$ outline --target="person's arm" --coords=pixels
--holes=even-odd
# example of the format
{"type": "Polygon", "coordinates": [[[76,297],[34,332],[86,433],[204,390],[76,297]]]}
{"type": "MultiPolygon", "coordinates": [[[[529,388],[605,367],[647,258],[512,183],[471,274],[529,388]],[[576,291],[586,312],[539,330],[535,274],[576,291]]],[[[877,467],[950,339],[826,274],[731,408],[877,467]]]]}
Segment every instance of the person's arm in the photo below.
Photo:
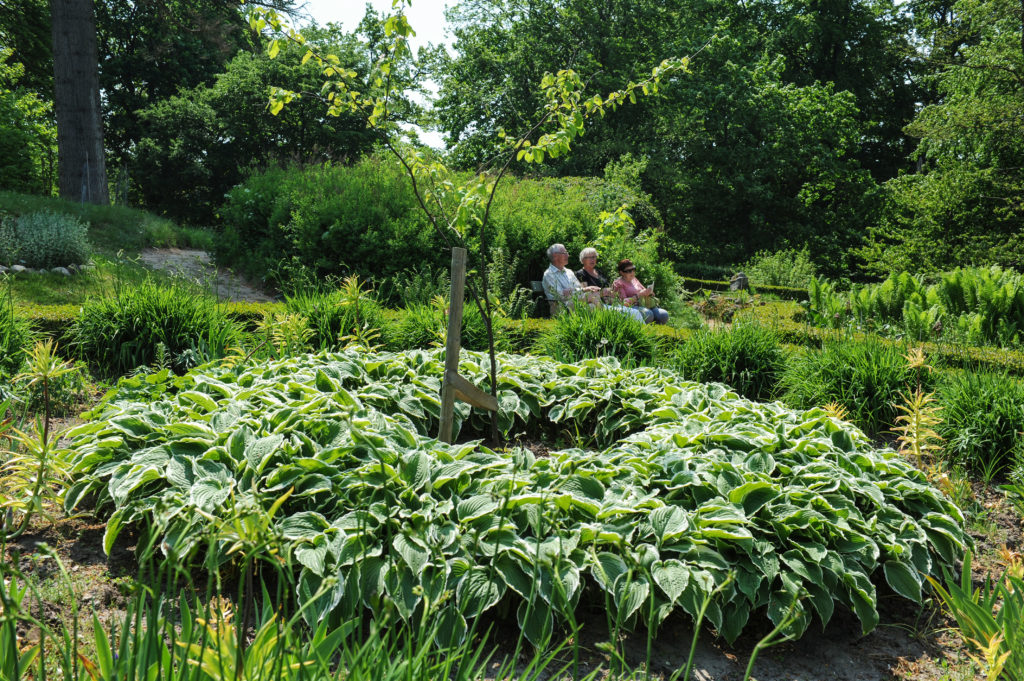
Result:
{"type": "Polygon", "coordinates": [[[626,283],[623,279],[619,278],[613,282],[613,287],[617,295],[622,301],[624,305],[631,306],[635,301],[635,299],[626,296],[627,287],[626,283]]]}

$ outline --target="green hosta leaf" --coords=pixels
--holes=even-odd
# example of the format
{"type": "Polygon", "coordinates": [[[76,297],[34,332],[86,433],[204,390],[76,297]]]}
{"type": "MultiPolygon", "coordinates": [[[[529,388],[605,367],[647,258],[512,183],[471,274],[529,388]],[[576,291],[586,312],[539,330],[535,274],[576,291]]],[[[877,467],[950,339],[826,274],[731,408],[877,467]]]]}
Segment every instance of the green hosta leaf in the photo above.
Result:
{"type": "Polygon", "coordinates": [[[215,479],[204,479],[195,483],[189,491],[189,503],[209,513],[216,511],[227,499],[231,495],[232,486],[215,479]]]}
{"type": "Polygon", "coordinates": [[[729,501],[743,507],[745,513],[749,516],[755,513],[766,504],[780,496],[780,493],[775,484],[758,481],[746,483],[732,490],[728,495],[729,501]]]}
{"type": "Polygon", "coordinates": [[[109,556],[114,544],[122,529],[124,510],[120,509],[114,512],[108,520],[105,530],[103,540],[103,549],[105,554],[109,556]]]}
{"type": "Polygon", "coordinates": [[[405,620],[409,620],[422,600],[422,596],[417,588],[419,586],[416,574],[403,565],[399,564],[392,564],[385,576],[385,587],[400,616],[405,620]]]}
{"type": "Polygon", "coordinates": [[[814,584],[805,583],[803,586],[807,590],[810,601],[817,613],[822,623],[823,628],[829,621],[834,611],[834,602],[833,595],[821,586],[814,584]]]}
{"type": "Polygon", "coordinates": [[[209,412],[216,410],[218,406],[215,400],[206,394],[194,391],[187,391],[179,394],[178,398],[192,403],[203,410],[209,412]]]}
{"type": "Polygon", "coordinates": [[[551,607],[547,602],[541,599],[536,599],[532,601],[522,601],[517,610],[517,620],[523,633],[532,644],[539,649],[546,649],[552,635],[554,623],[551,607]]]}
{"type": "Polygon", "coordinates": [[[419,574],[429,561],[430,554],[427,548],[421,544],[418,540],[414,540],[403,534],[399,534],[393,538],[393,547],[405,562],[414,574],[419,574]]]}
{"type": "Polygon", "coordinates": [[[917,603],[921,603],[921,583],[919,575],[913,567],[901,562],[891,560],[884,563],[884,572],[887,583],[897,593],[917,603]]]}
{"type": "Polygon", "coordinates": [[[686,512],[676,506],[667,506],[656,509],[650,513],[649,520],[659,543],[667,541],[690,531],[690,524],[689,517],[686,512]]]}
{"type": "Polygon", "coordinates": [[[733,644],[748,622],[750,614],[750,608],[749,604],[741,601],[734,601],[725,605],[722,609],[722,621],[720,632],[729,644],[733,644]]]}
{"type": "Polygon", "coordinates": [[[322,541],[318,543],[311,543],[301,544],[295,548],[294,554],[297,561],[314,573],[319,576],[324,576],[326,565],[326,558],[328,554],[328,546],[322,541]]]}
{"type": "Polygon", "coordinates": [[[296,588],[297,599],[303,609],[302,614],[308,625],[313,627],[331,612],[340,603],[345,591],[345,583],[340,574],[335,574],[328,577],[322,577],[308,570],[303,569],[296,588]]]}
{"type": "Polygon", "coordinates": [[[461,579],[456,590],[457,599],[461,612],[468,616],[475,617],[489,609],[498,602],[505,591],[505,585],[500,576],[488,568],[477,566],[470,569],[461,579]]]}
{"type": "Polygon", "coordinates": [[[401,476],[404,482],[412,489],[418,489],[424,485],[430,478],[430,457],[424,452],[412,452],[403,458],[401,468],[401,476]]]}
{"type": "Polygon", "coordinates": [[[689,582],[689,569],[677,560],[672,559],[662,562],[656,562],[651,568],[652,577],[656,585],[661,588],[671,602],[676,602],[685,590],[689,582]]]}
{"type": "Polygon", "coordinates": [[[470,497],[458,503],[456,509],[460,521],[464,523],[492,514],[498,509],[498,505],[490,495],[482,494],[470,497]]]}
{"type": "Polygon", "coordinates": [[[283,520],[279,525],[279,530],[284,538],[290,540],[312,540],[330,526],[320,513],[307,511],[298,513],[283,520]]]}
{"type": "Polygon", "coordinates": [[[461,645],[465,638],[468,628],[466,620],[460,612],[454,608],[449,607],[443,609],[438,617],[434,638],[437,645],[444,649],[450,649],[461,645]]]}
{"type": "Polygon", "coordinates": [[[592,567],[592,573],[597,581],[606,591],[611,592],[616,581],[620,576],[626,573],[628,569],[625,563],[620,556],[606,552],[602,552],[594,555],[594,563],[592,567]]]}
{"type": "Polygon", "coordinates": [[[281,445],[285,437],[280,434],[275,434],[270,436],[247,442],[244,452],[245,458],[253,470],[261,472],[270,458],[281,445]]]}
{"type": "Polygon", "coordinates": [[[524,564],[524,560],[520,558],[514,558],[507,553],[498,556],[492,564],[506,585],[524,598],[530,600],[536,595],[537,584],[528,572],[529,566],[524,564]]]}
{"type": "Polygon", "coordinates": [[[617,612],[618,621],[623,622],[630,618],[646,601],[649,591],[649,582],[644,578],[635,576],[628,572],[618,577],[614,585],[613,597],[617,612]]]}

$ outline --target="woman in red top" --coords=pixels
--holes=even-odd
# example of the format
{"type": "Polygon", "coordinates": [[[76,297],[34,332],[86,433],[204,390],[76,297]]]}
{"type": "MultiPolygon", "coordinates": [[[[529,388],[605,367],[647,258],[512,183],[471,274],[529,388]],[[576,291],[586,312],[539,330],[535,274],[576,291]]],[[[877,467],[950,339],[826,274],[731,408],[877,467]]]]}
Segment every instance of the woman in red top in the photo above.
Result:
{"type": "Polygon", "coordinates": [[[653,322],[661,324],[668,323],[668,311],[658,307],[649,307],[645,304],[653,293],[653,289],[644,287],[642,283],[636,278],[634,264],[628,259],[623,259],[618,264],[619,278],[614,281],[612,286],[625,305],[631,307],[635,306],[643,315],[645,322],[653,322]]]}

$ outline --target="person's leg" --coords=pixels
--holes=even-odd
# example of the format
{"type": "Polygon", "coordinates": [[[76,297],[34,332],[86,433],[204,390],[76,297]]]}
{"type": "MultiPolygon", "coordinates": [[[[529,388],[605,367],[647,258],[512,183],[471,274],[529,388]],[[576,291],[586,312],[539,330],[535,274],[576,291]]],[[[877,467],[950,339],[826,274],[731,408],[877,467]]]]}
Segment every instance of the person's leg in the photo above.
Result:
{"type": "Polygon", "coordinates": [[[643,307],[636,308],[641,312],[643,319],[644,323],[651,323],[653,318],[653,314],[652,309],[643,307]]]}
{"type": "Polygon", "coordinates": [[[638,308],[634,307],[618,306],[606,305],[605,308],[624,314],[631,317],[637,322],[644,323],[644,317],[638,308]]]}
{"type": "Polygon", "coordinates": [[[652,311],[655,322],[659,324],[667,324],[669,316],[668,311],[664,309],[660,308],[653,308],[652,311]]]}

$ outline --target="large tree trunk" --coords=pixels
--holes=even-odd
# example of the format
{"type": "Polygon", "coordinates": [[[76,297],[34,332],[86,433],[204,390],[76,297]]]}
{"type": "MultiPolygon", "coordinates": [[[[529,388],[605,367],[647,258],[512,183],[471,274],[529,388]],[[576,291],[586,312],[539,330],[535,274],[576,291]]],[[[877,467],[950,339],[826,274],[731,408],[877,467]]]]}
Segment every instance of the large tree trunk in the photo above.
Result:
{"type": "Polygon", "coordinates": [[[52,29],[54,60],[54,97],[58,136],[58,167],[60,196],[67,199],[102,204],[109,203],[104,157],[99,87],[96,33],[92,0],[50,0],[52,16],[52,29]]]}

